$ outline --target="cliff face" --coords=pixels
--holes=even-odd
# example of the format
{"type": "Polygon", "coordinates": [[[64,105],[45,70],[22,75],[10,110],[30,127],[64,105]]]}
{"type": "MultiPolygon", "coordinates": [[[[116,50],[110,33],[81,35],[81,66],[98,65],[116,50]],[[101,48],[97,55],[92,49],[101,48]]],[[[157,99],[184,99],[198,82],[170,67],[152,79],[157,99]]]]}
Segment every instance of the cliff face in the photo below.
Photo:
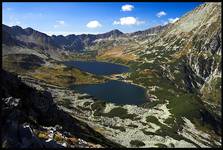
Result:
{"type": "Polygon", "coordinates": [[[197,76],[201,77],[204,81],[208,82],[212,76],[218,77],[221,73],[220,63],[221,63],[221,32],[221,3],[206,3],[197,8],[183,17],[175,24],[169,29],[170,30],[165,31],[169,33],[164,36],[164,39],[168,39],[170,37],[176,36],[180,39],[176,42],[180,43],[178,47],[179,54],[178,52],[175,56],[186,57],[186,62],[191,68],[197,76]]]}
{"type": "Polygon", "coordinates": [[[72,117],[68,114],[59,108],[58,108],[49,92],[39,91],[35,89],[30,87],[23,83],[14,75],[3,70],[1,73],[1,92],[2,98],[1,103],[2,107],[1,114],[1,131],[2,147],[30,148],[36,147],[40,148],[49,147],[58,147],[56,148],[65,147],[119,147],[119,145],[108,140],[98,133],[92,129],[86,124],[72,117]]]}
{"type": "Polygon", "coordinates": [[[215,104],[220,105],[221,75],[221,51],[222,47],[221,42],[222,41],[221,34],[221,3],[205,3],[194,10],[188,13],[176,22],[168,26],[166,30],[160,34],[158,38],[152,42],[148,43],[148,48],[143,52],[141,52],[141,58],[150,61],[153,54],[154,62],[164,67],[161,67],[163,77],[167,78],[172,81],[177,86],[188,91],[193,92],[197,92],[202,94],[205,96],[203,98],[210,102],[215,104]]]}

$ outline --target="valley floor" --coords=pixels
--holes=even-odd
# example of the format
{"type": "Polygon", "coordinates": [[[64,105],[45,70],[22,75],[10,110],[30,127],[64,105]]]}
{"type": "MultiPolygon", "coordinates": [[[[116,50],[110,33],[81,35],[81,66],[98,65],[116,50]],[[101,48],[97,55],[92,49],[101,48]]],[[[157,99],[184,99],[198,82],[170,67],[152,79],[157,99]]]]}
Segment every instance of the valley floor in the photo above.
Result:
{"type": "Polygon", "coordinates": [[[74,116],[87,123],[97,131],[103,135],[107,138],[113,141],[121,144],[127,147],[221,147],[221,137],[216,135],[213,131],[207,131],[198,129],[189,119],[185,117],[181,117],[181,122],[173,115],[168,107],[169,102],[168,100],[153,107],[146,107],[131,105],[117,105],[110,103],[106,103],[101,101],[97,101],[92,97],[86,94],[79,94],[75,92],[65,88],[60,88],[56,86],[52,87],[45,83],[39,81],[39,84],[33,83],[34,80],[24,77],[22,79],[24,82],[41,90],[47,89],[51,93],[55,99],[54,99],[63,110],[74,116]],[[180,123],[182,125],[175,126],[180,123]]]}

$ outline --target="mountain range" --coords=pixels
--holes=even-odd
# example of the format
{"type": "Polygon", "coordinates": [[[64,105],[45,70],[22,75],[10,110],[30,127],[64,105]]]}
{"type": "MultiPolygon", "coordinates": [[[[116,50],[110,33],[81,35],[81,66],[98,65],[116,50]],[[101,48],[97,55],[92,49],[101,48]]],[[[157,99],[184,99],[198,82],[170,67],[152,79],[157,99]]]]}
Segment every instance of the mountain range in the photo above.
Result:
{"type": "MultiPolygon", "coordinates": [[[[216,139],[221,133],[222,128],[221,117],[221,100],[222,96],[221,92],[222,74],[222,56],[221,52],[222,48],[221,9],[221,3],[211,3],[207,2],[199,6],[186,14],[177,21],[166,25],[153,27],[143,31],[139,31],[131,33],[124,33],[118,30],[113,30],[107,33],[92,35],[94,34],[69,35],[65,36],[61,35],[54,35],[50,36],[30,28],[22,28],[18,26],[12,26],[2,25],[3,68],[8,71],[38,79],[45,79],[44,82],[51,81],[57,82],[59,77],[68,74],[65,69],[59,65],[60,61],[71,60],[93,60],[110,62],[125,65],[131,68],[131,72],[125,76],[125,79],[143,87],[148,90],[149,95],[159,99],[143,107],[148,107],[152,111],[154,107],[165,103],[171,116],[167,122],[159,122],[161,117],[149,120],[160,127],[160,131],[151,134],[155,136],[164,135],[183,140],[177,132],[183,130],[188,122],[185,118],[189,119],[197,129],[201,130],[208,134],[207,138],[205,141],[202,132],[187,133],[188,137],[183,136],[184,141],[186,137],[191,140],[190,142],[196,146],[216,146],[216,139]],[[42,75],[48,71],[55,75],[56,79],[52,79],[54,76],[49,77],[42,75]],[[58,70],[63,71],[59,75],[58,70]],[[53,69],[49,67],[57,66],[53,69]],[[24,66],[29,67],[24,69],[24,66]],[[35,74],[36,72],[41,74],[35,74]]],[[[119,138],[128,133],[124,132],[114,136],[106,135],[116,142],[121,142],[125,146],[127,139],[119,138]]],[[[89,80],[89,76],[96,80],[100,80],[99,78],[85,73],[81,73],[75,70],[75,74],[84,75],[80,77],[75,76],[75,79],[89,80]]],[[[133,133],[138,138],[143,138],[137,136],[140,132],[129,128],[129,133],[133,133]]],[[[99,112],[103,108],[111,105],[97,104],[99,112]]],[[[143,111],[137,107],[123,106],[131,111],[135,109],[143,111]]],[[[121,120],[120,124],[129,121],[121,120]]],[[[84,106],[83,111],[89,111],[84,106]]],[[[150,130],[145,133],[151,135],[150,130]]],[[[68,84],[72,78],[69,76],[68,84]]]]}
{"type": "Polygon", "coordinates": [[[29,48],[34,48],[34,47],[47,50],[50,49],[58,49],[66,51],[75,51],[79,52],[83,51],[86,47],[93,45],[96,40],[105,39],[114,39],[120,37],[142,36],[151,36],[160,32],[166,27],[164,26],[159,26],[148,29],[144,31],[138,31],[133,33],[129,33],[125,34],[120,31],[116,29],[106,33],[94,35],[92,34],[85,34],[77,35],[73,34],[65,36],[61,35],[56,36],[56,35],[49,36],[46,34],[35,30],[29,27],[24,29],[19,26],[14,26],[10,27],[6,25],[2,25],[3,33],[3,43],[7,45],[10,45],[25,46],[29,48]]]}

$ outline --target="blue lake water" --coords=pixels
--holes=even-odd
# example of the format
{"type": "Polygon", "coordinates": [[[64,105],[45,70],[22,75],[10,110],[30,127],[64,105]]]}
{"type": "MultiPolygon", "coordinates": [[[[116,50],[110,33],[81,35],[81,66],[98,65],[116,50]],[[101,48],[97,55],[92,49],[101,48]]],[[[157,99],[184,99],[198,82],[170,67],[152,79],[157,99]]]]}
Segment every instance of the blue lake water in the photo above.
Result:
{"type": "Polygon", "coordinates": [[[87,72],[98,75],[105,75],[118,74],[122,73],[130,71],[129,70],[129,68],[125,66],[116,64],[103,62],[93,61],[65,61],[64,64],[71,67],[74,67],[87,72]]]}
{"type": "MultiPolygon", "coordinates": [[[[128,83],[123,82],[121,81],[111,80],[107,82],[99,84],[79,85],[75,85],[71,86],[72,89],[80,93],[86,93],[100,100],[101,100],[118,104],[130,104],[139,105],[145,102],[145,89],[141,87],[128,83]]],[[[78,68],[81,70],[92,73],[98,75],[108,75],[126,72],[128,72],[129,68],[125,66],[109,63],[93,61],[86,62],[80,61],[68,61],[70,62],[65,62],[65,64],[71,67],[78,68]]]]}
{"type": "Polygon", "coordinates": [[[119,81],[111,80],[109,81],[101,84],[83,85],[72,86],[73,89],[81,93],[87,93],[90,95],[94,96],[95,98],[109,102],[120,104],[135,104],[135,105],[144,103],[145,101],[145,92],[144,88],[138,86],[123,82],[119,81]]]}

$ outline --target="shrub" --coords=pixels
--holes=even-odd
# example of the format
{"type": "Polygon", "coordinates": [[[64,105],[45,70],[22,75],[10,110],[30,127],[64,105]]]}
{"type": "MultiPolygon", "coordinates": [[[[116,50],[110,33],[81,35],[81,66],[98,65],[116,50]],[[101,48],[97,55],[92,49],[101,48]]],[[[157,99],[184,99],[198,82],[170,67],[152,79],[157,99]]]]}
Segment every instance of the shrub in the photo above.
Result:
{"type": "Polygon", "coordinates": [[[104,113],[103,115],[111,118],[114,117],[118,117],[122,119],[126,119],[126,118],[134,120],[133,119],[138,115],[132,114],[128,114],[127,109],[125,109],[121,107],[117,107],[113,109],[109,112],[108,113],[104,113]]]}
{"type": "Polygon", "coordinates": [[[95,110],[94,115],[98,116],[101,115],[106,105],[106,103],[102,101],[97,101],[91,105],[91,108],[94,112],[95,110]]]}
{"type": "Polygon", "coordinates": [[[144,146],[146,144],[144,142],[137,140],[132,140],[131,139],[130,144],[137,147],[144,146]]]}
{"type": "Polygon", "coordinates": [[[111,126],[111,128],[121,130],[119,131],[125,132],[127,130],[123,127],[119,126],[111,126]]]}

